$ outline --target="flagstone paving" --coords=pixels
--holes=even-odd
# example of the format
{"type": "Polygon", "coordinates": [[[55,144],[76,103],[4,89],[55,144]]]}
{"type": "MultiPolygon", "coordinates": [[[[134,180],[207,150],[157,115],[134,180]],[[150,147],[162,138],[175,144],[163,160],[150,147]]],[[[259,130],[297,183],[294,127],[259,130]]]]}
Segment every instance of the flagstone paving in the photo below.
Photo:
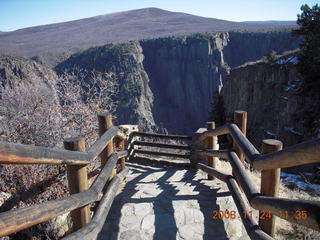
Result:
{"type": "Polygon", "coordinates": [[[113,240],[118,239],[122,240],[163,239],[169,240],[174,239],[184,240],[191,239],[232,239],[236,240],[249,239],[239,218],[233,219],[212,219],[214,210],[233,210],[237,211],[236,207],[226,185],[217,179],[213,180],[207,180],[207,176],[203,171],[192,169],[187,166],[175,165],[165,165],[161,162],[148,160],[141,158],[137,158],[133,161],[129,161],[127,165],[130,171],[119,192],[112,206],[103,228],[97,239],[113,240]]]}

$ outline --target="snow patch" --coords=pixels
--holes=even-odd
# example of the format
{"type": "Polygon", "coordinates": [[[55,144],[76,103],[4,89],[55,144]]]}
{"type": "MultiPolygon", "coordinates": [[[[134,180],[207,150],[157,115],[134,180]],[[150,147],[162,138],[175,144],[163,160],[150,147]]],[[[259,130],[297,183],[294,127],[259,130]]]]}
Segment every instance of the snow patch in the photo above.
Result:
{"type": "MultiPolygon", "coordinates": [[[[298,188],[302,190],[312,189],[314,191],[320,191],[320,185],[308,183],[303,181],[301,176],[296,174],[291,174],[283,172],[281,172],[281,177],[284,183],[287,184],[293,184],[298,188]]],[[[304,175],[308,176],[313,175],[310,173],[304,173],[304,175]]]]}
{"type": "Polygon", "coordinates": [[[302,133],[296,130],[292,127],[284,127],[285,130],[291,132],[293,134],[301,136],[304,135],[302,133]]]}

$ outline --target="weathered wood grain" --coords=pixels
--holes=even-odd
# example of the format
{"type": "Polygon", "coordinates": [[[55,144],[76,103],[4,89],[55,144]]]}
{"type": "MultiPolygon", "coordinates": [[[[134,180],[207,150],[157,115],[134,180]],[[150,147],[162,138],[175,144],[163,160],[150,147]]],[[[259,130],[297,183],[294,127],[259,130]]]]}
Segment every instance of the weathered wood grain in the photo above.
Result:
{"type": "Polygon", "coordinates": [[[241,191],[238,186],[237,182],[231,175],[227,180],[227,184],[230,192],[237,207],[237,211],[241,218],[247,232],[250,238],[251,239],[268,240],[272,240],[273,238],[268,235],[260,229],[257,223],[254,219],[255,218],[247,217],[251,215],[250,214],[251,209],[242,197],[241,191]]]}
{"type": "Polygon", "coordinates": [[[177,149],[186,150],[190,150],[190,146],[189,145],[173,144],[168,144],[155,142],[139,141],[135,141],[131,144],[139,146],[160,147],[161,148],[177,149]]]}
{"type": "Polygon", "coordinates": [[[114,177],[108,186],[107,190],[100,202],[95,214],[91,222],[86,226],[78,231],[71,234],[63,238],[63,240],[72,240],[83,239],[92,240],[96,239],[102,228],[104,224],[109,211],[111,207],[117,191],[119,186],[120,181],[126,176],[129,170],[126,166],[123,170],[114,177]]]}
{"type": "Polygon", "coordinates": [[[228,159],[228,156],[229,150],[208,150],[202,149],[200,150],[196,150],[195,152],[201,156],[209,156],[221,158],[226,159],[228,159]]]}
{"type": "MultiPolygon", "coordinates": [[[[263,170],[261,172],[261,193],[266,196],[276,197],[278,196],[280,181],[280,168],[275,168],[277,169],[263,170]]],[[[268,234],[273,237],[275,236],[275,232],[276,218],[272,214],[271,218],[259,219],[259,224],[262,230],[268,234]]],[[[282,149],[283,144],[279,141],[274,139],[265,139],[262,143],[262,153],[265,154],[278,151],[282,149]]]]}
{"type": "Polygon", "coordinates": [[[297,166],[305,164],[314,163],[320,163],[320,139],[316,139],[314,140],[308,141],[292,146],[288,147],[283,150],[276,152],[263,155],[255,159],[253,163],[253,167],[259,170],[262,170],[278,168],[283,168],[297,166]]]}
{"type": "Polygon", "coordinates": [[[97,158],[109,144],[110,143],[111,143],[113,139],[116,135],[119,129],[117,127],[113,126],[107,130],[92,146],[93,147],[89,148],[87,152],[91,155],[91,161],[97,158]]]}
{"type": "MultiPolygon", "coordinates": [[[[207,146],[206,146],[208,150],[217,150],[217,136],[208,136],[206,140],[207,142],[207,146]]],[[[217,164],[218,158],[210,155],[207,155],[208,166],[213,168],[217,168],[216,167],[217,164]]],[[[215,122],[207,122],[207,130],[211,130],[215,128],[215,122]]],[[[213,176],[212,175],[208,175],[208,180],[213,180],[213,176]]]]}
{"type": "Polygon", "coordinates": [[[85,165],[89,163],[90,155],[87,153],[77,152],[61,149],[52,148],[19,144],[16,143],[0,142],[0,164],[46,164],[59,165],[63,164],[68,165],[85,165]]]}
{"type": "Polygon", "coordinates": [[[229,129],[228,129],[227,125],[223,125],[223,126],[218,127],[214,129],[206,131],[201,134],[200,133],[198,137],[197,137],[199,141],[202,141],[206,139],[207,137],[212,136],[217,136],[224,135],[229,133],[229,129]]]}
{"type": "Polygon", "coordinates": [[[262,196],[257,196],[251,201],[251,205],[258,210],[269,211],[274,215],[287,220],[291,222],[306,226],[320,232],[320,202],[318,201],[303,200],[297,199],[291,199],[281,198],[262,196]],[[307,215],[305,219],[299,218],[297,211],[305,211],[307,215]],[[288,215],[285,214],[285,211],[287,211],[288,215]]]}
{"type": "Polygon", "coordinates": [[[71,195],[71,196],[35,205],[30,207],[22,208],[0,213],[0,237],[5,236],[32,226],[39,223],[43,222],[73,210],[87,205],[99,199],[99,195],[102,191],[111,173],[115,166],[117,159],[118,159],[127,155],[127,150],[122,152],[114,153],[107,162],[96,179],[95,181],[89,189],[83,192],[71,195]]]}
{"type": "MultiPolygon", "coordinates": [[[[88,179],[87,166],[67,166],[67,175],[69,191],[70,195],[86,191],[88,188],[88,179]]],[[[72,211],[71,214],[73,225],[73,230],[75,231],[85,226],[90,220],[90,205],[82,207],[72,211]]],[[[64,146],[67,150],[85,152],[85,142],[84,138],[70,138],[64,140],[64,146]]]]}
{"type": "Polygon", "coordinates": [[[215,177],[224,182],[226,182],[228,177],[230,177],[231,176],[227,174],[214,168],[213,168],[201,163],[199,163],[198,162],[197,167],[200,169],[212,176],[215,177]]]}
{"type": "MultiPolygon", "coordinates": [[[[244,136],[246,136],[247,120],[247,112],[239,110],[236,110],[234,113],[234,121],[237,125],[244,136]]],[[[233,148],[239,157],[239,158],[243,163],[244,161],[244,155],[238,145],[237,145],[234,140],[233,144],[233,148]]]]}
{"type": "Polygon", "coordinates": [[[93,202],[97,199],[97,195],[95,191],[89,189],[89,190],[63,198],[56,200],[54,200],[43,203],[28,207],[22,208],[0,213],[0,237],[8,235],[21,230],[25,229],[34,225],[48,220],[56,217],[65,213],[73,210],[87,205],[93,202]]]}
{"type": "Polygon", "coordinates": [[[178,154],[166,152],[149,151],[145,150],[134,149],[134,154],[143,154],[150,155],[163,156],[174,157],[181,158],[185,158],[189,159],[190,158],[190,154],[178,154]]]}
{"type": "Polygon", "coordinates": [[[136,132],[132,132],[132,136],[141,136],[145,137],[160,138],[168,139],[179,140],[192,140],[192,137],[183,135],[172,135],[160,134],[152,133],[136,132]]]}
{"type": "Polygon", "coordinates": [[[257,188],[255,184],[253,184],[251,180],[242,163],[238,157],[236,153],[232,151],[228,153],[229,157],[229,160],[233,170],[233,173],[236,179],[239,183],[242,188],[243,189],[246,196],[250,203],[255,196],[260,195],[260,193],[257,188]]]}
{"type": "Polygon", "coordinates": [[[228,128],[232,137],[234,141],[240,149],[245,156],[247,160],[251,162],[252,163],[260,154],[259,152],[254,146],[245,136],[241,131],[237,125],[233,123],[229,124],[228,123],[228,128]]]}

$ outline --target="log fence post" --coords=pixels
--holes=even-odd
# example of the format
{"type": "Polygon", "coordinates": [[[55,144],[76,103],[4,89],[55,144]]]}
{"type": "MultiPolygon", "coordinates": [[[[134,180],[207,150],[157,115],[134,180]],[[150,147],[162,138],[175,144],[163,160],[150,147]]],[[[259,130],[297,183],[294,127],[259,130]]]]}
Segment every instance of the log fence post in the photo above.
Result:
{"type": "MultiPolygon", "coordinates": [[[[70,195],[85,191],[88,189],[88,179],[87,166],[75,166],[69,165],[71,166],[67,166],[67,174],[68,184],[70,195]]],[[[90,204],[81,208],[71,211],[71,216],[73,224],[73,231],[76,231],[85,226],[90,220],[90,204]]],[[[76,151],[85,152],[85,142],[83,138],[77,137],[75,138],[69,138],[64,140],[64,148],[68,150],[76,151]]]]}
{"type": "MultiPolygon", "coordinates": [[[[262,194],[267,196],[276,197],[278,196],[280,180],[280,173],[281,169],[279,168],[275,168],[277,169],[263,170],[261,172],[261,192],[262,194]]],[[[274,139],[265,139],[262,143],[262,153],[265,154],[282,150],[283,145],[282,142],[274,139]]],[[[259,219],[259,224],[262,230],[268,234],[272,237],[274,237],[275,233],[275,227],[276,217],[272,215],[271,218],[259,219]]],[[[268,212],[268,209],[265,209],[265,212],[268,212]]]]}
{"type": "MultiPolygon", "coordinates": [[[[246,136],[247,126],[247,112],[245,111],[237,110],[235,111],[234,112],[234,121],[237,125],[241,131],[244,135],[245,136],[246,136]]],[[[244,155],[240,149],[234,141],[233,144],[233,148],[241,161],[244,163],[244,155]]]]}
{"type": "MultiPolygon", "coordinates": [[[[109,113],[101,113],[103,114],[98,114],[99,130],[99,136],[101,137],[107,130],[113,126],[112,117],[113,116],[109,113]]],[[[105,164],[107,160],[112,154],[114,151],[113,140],[111,140],[107,145],[100,155],[101,161],[101,166],[102,168],[105,164]]],[[[114,169],[110,177],[111,180],[116,174],[116,169],[114,169]]]]}
{"type": "MultiPolygon", "coordinates": [[[[117,137],[115,139],[115,144],[117,151],[123,151],[125,149],[125,145],[126,143],[124,139],[121,139],[117,137]]],[[[127,158],[123,157],[119,159],[117,163],[118,166],[116,167],[119,167],[119,171],[123,170],[125,167],[125,159],[127,158]]]]}
{"type": "MultiPolygon", "coordinates": [[[[218,150],[217,136],[211,136],[207,137],[207,149],[212,150],[218,150]]],[[[208,166],[213,167],[211,168],[215,168],[217,167],[217,163],[218,159],[217,157],[208,156],[207,158],[208,162],[208,166]]],[[[207,130],[211,130],[215,128],[215,122],[207,122],[207,130]]],[[[209,175],[208,176],[208,180],[213,180],[213,176],[209,175]]]]}

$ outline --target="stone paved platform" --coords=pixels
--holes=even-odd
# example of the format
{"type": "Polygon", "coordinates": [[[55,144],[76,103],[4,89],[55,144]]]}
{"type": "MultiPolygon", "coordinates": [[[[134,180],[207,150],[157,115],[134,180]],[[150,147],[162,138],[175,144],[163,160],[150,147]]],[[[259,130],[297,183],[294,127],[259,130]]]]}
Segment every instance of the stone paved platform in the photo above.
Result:
{"type": "Polygon", "coordinates": [[[186,239],[218,239],[249,239],[245,231],[240,219],[224,220],[211,219],[213,210],[236,210],[234,203],[226,185],[222,182],[218,180],[209,181],[206,174],[201,171],[196,171],[185,166],[169,165],[163,165],[163,162],[153,161],[141,158],[137,158],[133,161],[129,161],[127,165],[131,169],[121,190],[115,199],[103,228],[97,239],[111,240],[118,239],[124,240],[157,239],[186,239]]]}

